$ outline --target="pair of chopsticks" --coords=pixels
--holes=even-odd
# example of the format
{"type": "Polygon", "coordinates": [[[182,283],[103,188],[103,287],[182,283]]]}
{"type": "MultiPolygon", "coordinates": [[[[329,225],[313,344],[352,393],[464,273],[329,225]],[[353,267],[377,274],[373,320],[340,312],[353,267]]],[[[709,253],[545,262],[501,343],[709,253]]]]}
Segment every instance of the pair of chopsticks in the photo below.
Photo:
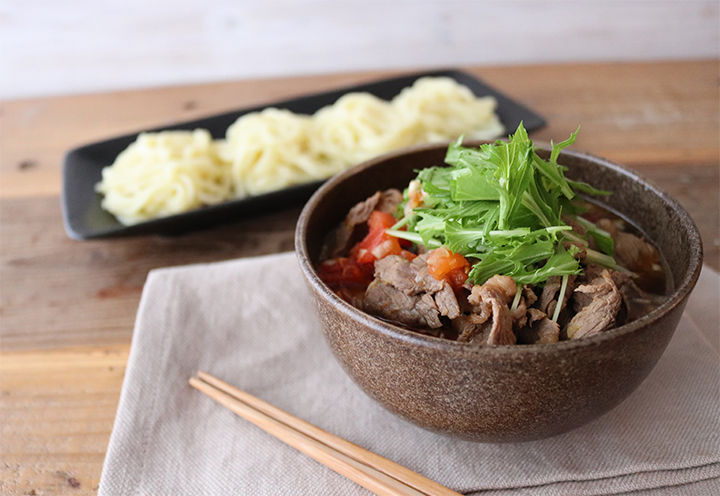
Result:
{"type": "Polygon", "coordinates": [[[456,496],[460,494],[404,467],[323,430],[305,421],[287,413],[202,371],[198,371],[197,377],[191,377],[188,383],[219,403],[286,443],[378,495],[385,496],[456,496]]]}

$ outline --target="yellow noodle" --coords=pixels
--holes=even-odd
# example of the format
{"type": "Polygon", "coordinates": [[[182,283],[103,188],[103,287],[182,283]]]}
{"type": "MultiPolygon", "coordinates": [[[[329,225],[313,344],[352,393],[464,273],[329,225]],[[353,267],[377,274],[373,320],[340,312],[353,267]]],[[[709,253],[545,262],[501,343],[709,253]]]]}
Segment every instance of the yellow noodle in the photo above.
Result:
{"type": "Polygon", "coordinates": [[[102,205],[122,222],[128,224],[181,212],[230,199],[260,194],[315,180],[325,179],[353,165],[392,150],[420,143],[454,140],[463,135],[469,138],[494,139],[504,132],[495,111],[496,101],[491,97],[478,98],[466,87],[449,78],[420,78],[388,103],[368,93],[349,93],[310,116],[298,115],[286,110],[271,108],[241,116],[227,131],[225,140],[212,141],[206,130],[145,133],[119,156],[113,165],[104,169],[102,182],[97,185],[97,190],[105,195],[102,205]]]}
{"type": "Polygon", "coordinates": [[[222,157],[230,162],[236,197],[260,194],[284,188],[292,185],[328,177],[341,170],[325,159],[313,145],[311,138],[312,128],[311,118],[307,116],[297,115],[287,110],[269,108],[260,112],[247,114],[239,118],[227,131],[227,138],[220,148],[222,157]]]}
{"type": "Polygon", "coordinates": [[[496,100],[491,97],[477,97],[466,87],[449,78],[420,78],[412,87],[403,89],[400,94],[393,99],[392,104],[400,120],[412,129],[415,143],[453,140],[464,134],[467,138],[483,139],[494,139],[503,133],[504,129],[495,113],[496,100]]]}
{"type": "Polygon", "coordinates": [[[104,195],[102,206],[117,217],[121,222],[128,225],[159,217],[167,216],[186,211],[205,205],[220,203],[228,198],[232,189],[229,165],[218,158],[217,143],[213,141],[208,131],[198,129],[194,131],[167,131],[159,133],[144,133],[117,157],[113,165],[103,169],[101,182],[96,186],[96,190],[104,195]]]}
{"type": "Polygon", "coordinates": [[[313,117],[313,137],[315,147],[321,150],[334,163],[339,163],[344,167],[361,162],[388,151],[412,144],[411,140],[403,140],[399,133],[400,129],[398,120],[390,103],[367,93],[351,93],[345,95],[332,105],[319,110],[313,117]]]}

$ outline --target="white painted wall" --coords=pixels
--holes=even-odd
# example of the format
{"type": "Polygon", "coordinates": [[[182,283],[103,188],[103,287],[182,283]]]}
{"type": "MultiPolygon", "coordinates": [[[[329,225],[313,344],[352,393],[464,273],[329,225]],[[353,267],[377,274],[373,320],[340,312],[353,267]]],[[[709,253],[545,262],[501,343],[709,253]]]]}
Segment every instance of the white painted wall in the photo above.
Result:
{"type": "Polygon", "coordinates": [[[0,0],[0,98],[10,99],[45,95],[87,92],[246,78],[388,68],[410,69],[442,66],[580,61],[621,61],[719,57],[720,53],[720,17],[718,0],[668,0],[602,1],[558,0],[514,1],[371,0],[363,1],[297,0],[234,1],[228,0],[0,0]]]}

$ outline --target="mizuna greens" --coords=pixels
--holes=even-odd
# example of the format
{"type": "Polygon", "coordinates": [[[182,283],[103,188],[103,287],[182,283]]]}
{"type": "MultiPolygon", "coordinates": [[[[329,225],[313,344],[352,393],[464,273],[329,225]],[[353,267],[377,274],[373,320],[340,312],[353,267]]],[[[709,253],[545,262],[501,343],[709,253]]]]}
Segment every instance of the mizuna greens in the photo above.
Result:
{"type": "Polygon", "coordinates": [[[553,145],[548,161],[539,156],[521,123],[517,130],[508,140],[483,145],[477,149],[462,146],[462,138],[449,146],[445,161],[449,167],[432,167],[419,171],[417,179],[422,189],[422,202],[414,209],[405,208],[410,198],[408,189],[398,210],[404,217],[386,233],[432,248],[442,246],[475,261],[468,276],[477,284],[482,284],[495,274],[511,276],[518,284],[538,284],[553,276],[565,276],[582,273],[578,259],[581,252],[586,263],[621,270],[613,258],[613,240],[608,233],[577,215],[584,211],[576,202],[578,191],[593,194],[610,194],[595,189],[587,184],[566,179],[563,173],[568,169],[557,162],[561,150],[574,143],[578,130],[566,140],[553,145]],[[587,229],[583,237],[562,219],[570,219],[587,229]],[[589,248],[589,237],[594,238],[598,251],[589,248]]]}

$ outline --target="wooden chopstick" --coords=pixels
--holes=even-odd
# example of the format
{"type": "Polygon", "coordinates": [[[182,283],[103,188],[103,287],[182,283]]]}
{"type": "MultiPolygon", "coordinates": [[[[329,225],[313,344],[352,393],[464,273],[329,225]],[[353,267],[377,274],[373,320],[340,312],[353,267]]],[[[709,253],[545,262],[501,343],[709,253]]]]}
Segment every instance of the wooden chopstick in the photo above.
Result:
{"type": "Polygon", "coordinates": [[[289,414],[200,370],[197,377],[190,378],[190,384],[242,417],[316,460],[378,495],[415,495],[459,496],[458,493],[402,466],[323,430],[303,420],[289,414]]]}

